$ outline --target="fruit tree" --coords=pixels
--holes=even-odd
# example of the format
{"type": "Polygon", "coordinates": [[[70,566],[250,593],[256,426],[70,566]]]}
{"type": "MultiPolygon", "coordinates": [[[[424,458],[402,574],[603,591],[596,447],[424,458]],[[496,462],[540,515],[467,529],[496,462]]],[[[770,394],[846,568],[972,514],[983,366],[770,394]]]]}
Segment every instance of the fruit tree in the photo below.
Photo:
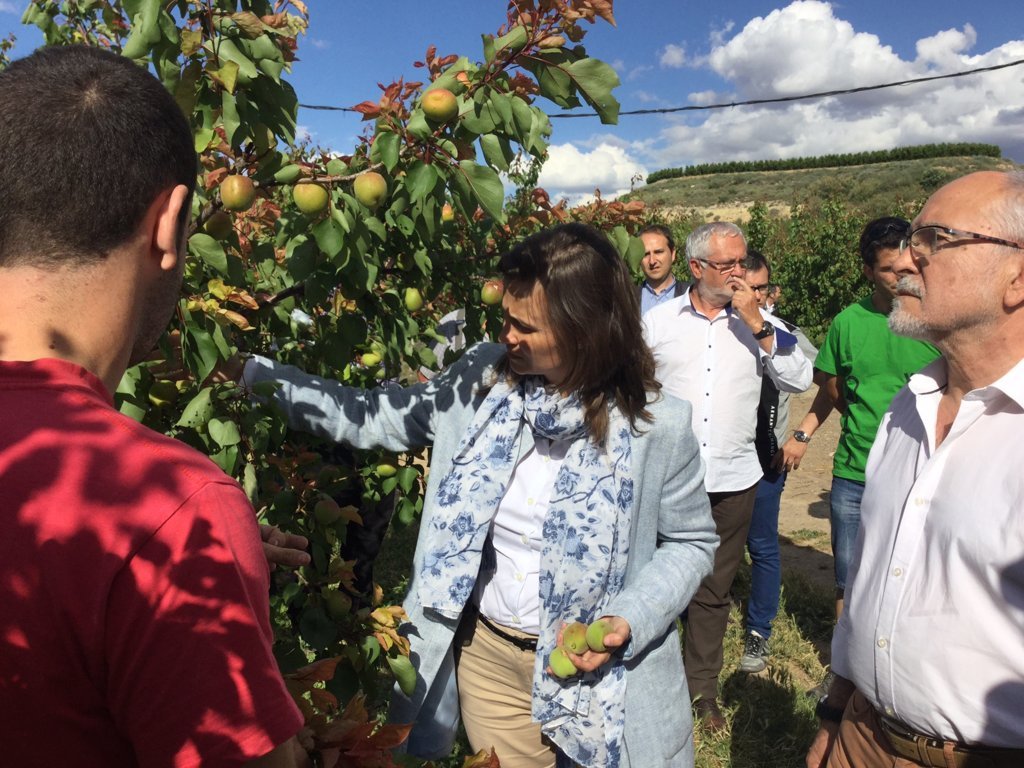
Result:
{"type": "Polygon", "coordinates": [[[352,567],[338,555],[349,524],[358,521],[360,504],[397,493],[397,517],[410,523],[421,509],[422,465],[409,456],[341,454],[287,429],[279,415],[231,383],[210,383],[220,363],[240,352],[265,354],[360,388],[386,380],[410,383],[420,369],[439,366],[431,350],[438,317],[465,306],[469,342],[498,326],[501,285],[493,283],[496,259],[510,244],[540,227],[573,218],[603,227],[635,269],[643,249],[629,234],[643,221],[642,204],[596,202],[573,211],[535,185],[552,126],[545,110],[588,106],[607,124],[617,121],[616,74],[581,46],[588,24],[613,21],[611,0],[513,0],[476,57],[427,50],[415,66],[423,75],[418,81],[397,80],[355,107],[367,124],[358,145],[339,153],[296,143],[297,96],[287,79],[311,15],[300,0],[33,0],[23,20],[40,28],[49,44],[87,43],[112,49],[154,71],[190,118],[200,162],[183,295],[162,352],[167,361],[182,358],[181,368],[158,360],[130,369],[118,389],[120,410],[207,453],[226,472],[237,478],[263,520],[309,537],[313,563],[297,573],[276,572],[272,604],[279,662],[321,742],[340,746],[344,765],[388,765],[390,749],[404,738],[405,729],[376,723],[393,681],[407,690],[416,683],[406,639],[397,631],[404,614],[375,595],[352,595],[352,567]],[[507,202],[502,173],[520,186],[507,202]]]}

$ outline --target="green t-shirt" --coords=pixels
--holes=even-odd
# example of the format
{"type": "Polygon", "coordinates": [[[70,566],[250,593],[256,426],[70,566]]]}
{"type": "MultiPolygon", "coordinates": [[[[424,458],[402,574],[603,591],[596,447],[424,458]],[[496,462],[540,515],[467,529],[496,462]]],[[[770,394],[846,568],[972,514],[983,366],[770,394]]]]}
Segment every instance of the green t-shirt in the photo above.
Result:
{"type": "Polygon", "coordinates": [[[841,418],[841,433],[834,459],[833,475],[863,483],[867,458],[882,418],[896,393],[903,387],[911,375],[939,356],[939,351],[927,343],[896,335],[888,329],[887,315],[875,309],[870,297],[850,306],[837,315],[815,360],[815,368],[841,378],[841,390],[847,405],[847,411],[841,418]]]}

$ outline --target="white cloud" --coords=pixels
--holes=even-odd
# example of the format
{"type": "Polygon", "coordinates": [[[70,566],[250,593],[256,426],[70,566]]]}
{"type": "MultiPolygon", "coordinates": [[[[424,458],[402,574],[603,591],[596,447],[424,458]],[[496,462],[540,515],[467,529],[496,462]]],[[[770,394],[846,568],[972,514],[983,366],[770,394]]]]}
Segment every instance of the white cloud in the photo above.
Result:
{"type": "MultiPolygon", "coordinates": [[[[634,161],[658,168],[727,160],[766,159],[873,150],[924,143],[981,142],[1000,144],[1005,154],[1024,161],[1024,137],[1020,130],[1020,105],[1024,103],[1024,78],[1018,68],[984,74],[818,100],[712,111],[696,117],[673,116],[654,140],[633,152],[634,161]]],[[[978,37],[971,26],[939,31],[917,41],[916,58],[906,61],[876,35],[857,31],[849,22],[836,16],[834,5],[818,0],[799,0],[748,22],[732,37],[713,45],[704,63],[727,83],[721,91],[690,93],[690,103],[700,104],[795,95],[883,83],[995,65],[1024,58],[1024,39],[1012,40],[985,52],[973,52],[978,37]]]]}
{"type": "Polygon", "coordinates": [[[686,58],[685,49],[681,46],[673,44],[668,44],[661,50],[659,58],[659,64],[664,68],[682,68],[686,63],[686,58]]]}
{"type": "Polygon", "coordinates": [[[314,134],[307,125],[296,124],[295,135],[296,142],[313,141],[314,134]]]}
{"type": "Polygon", "coordinates": [[[592,199],[595,188],[600,190],[603,199],[610,199],[630,191],[636,176],[645,179],[648,174],[647,168],[632,157],[627,148],[603,142],[589,151],[584,151],[570,143],[550,146],[548,159],[542,169],[538,183],[547,190],[553,199],[567,198],[571,204],[578,204],[586,198],[592,199]]]}
{"type": "Polygon", "coordinates": [[[312,38],[309,42],[315,48],[322,50],[329,48],[331,45],[330,41],[325,40],[316,38],[312,38]]]}
{"type": "Polygon", "coordinates": [[[0,13],[7,13],[14,14],[19,12],[14,3],[7,0],[0,0],[0,13]]]}
{"type": "Polygon", "coordinates": [[[644,76],[648,72],[654,69],[654,67],[650,65],[641,65],[631,69],[626,76],[625,80],[632,81],[644,76]]]}

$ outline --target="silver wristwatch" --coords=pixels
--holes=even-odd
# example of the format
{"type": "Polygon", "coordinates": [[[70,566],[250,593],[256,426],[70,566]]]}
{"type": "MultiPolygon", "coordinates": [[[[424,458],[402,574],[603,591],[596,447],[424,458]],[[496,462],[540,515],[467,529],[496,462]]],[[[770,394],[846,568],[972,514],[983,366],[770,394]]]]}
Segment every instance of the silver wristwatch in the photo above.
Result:
{"type": "Polygon", "coordinates": [[[811,437],[812,436],[801,430],[795,430],[793,436],[796,441],[803,443],[808,443],[811,441],[811,437]]]}

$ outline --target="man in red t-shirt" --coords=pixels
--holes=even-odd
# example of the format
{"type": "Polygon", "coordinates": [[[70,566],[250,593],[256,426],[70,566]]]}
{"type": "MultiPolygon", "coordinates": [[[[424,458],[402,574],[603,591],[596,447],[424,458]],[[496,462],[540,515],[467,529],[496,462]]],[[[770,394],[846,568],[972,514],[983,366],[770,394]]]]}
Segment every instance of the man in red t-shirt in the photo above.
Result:
{"type": "Polygon", "coordinates": [[[178,299],[196,162],[189,125],[168,92],[148,73],[129,60],[91,48],[41,49],[0,74],[0,338],[0,752],[4,764],[23,766],[295,766],[302,716],[286,690],[271,651],[267,566],[252,508],[238,486],[198,452],[136,424],[113,409],[111,395],[127,367],[150,352],[178,299]]]}

